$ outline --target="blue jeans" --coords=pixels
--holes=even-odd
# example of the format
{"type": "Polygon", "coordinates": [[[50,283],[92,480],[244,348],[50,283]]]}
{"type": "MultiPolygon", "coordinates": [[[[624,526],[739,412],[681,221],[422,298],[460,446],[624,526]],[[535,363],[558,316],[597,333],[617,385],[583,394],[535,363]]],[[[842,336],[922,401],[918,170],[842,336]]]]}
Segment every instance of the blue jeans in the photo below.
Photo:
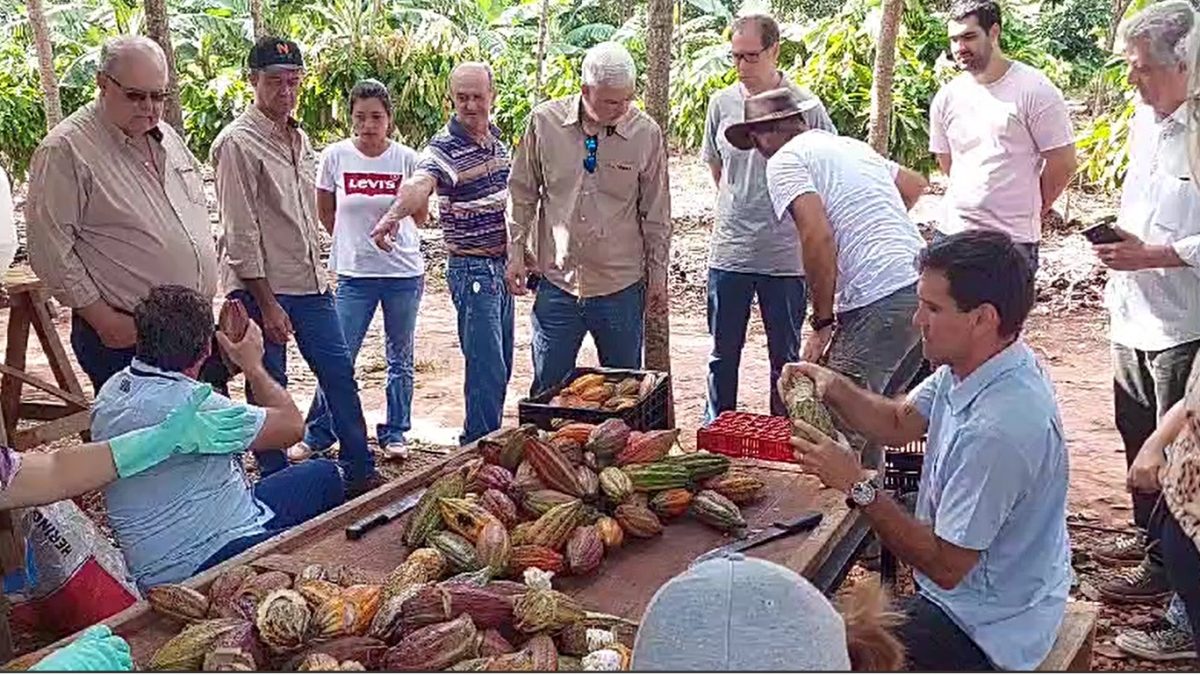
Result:
{"type": "MultiPolygon", "coordinates": [[[[395,278],[383,277],[360,278],[340,276],[335,295],[335,305],[352,363],[356,359],[377,307],[382,306],[386,341],[387,381],[386,388],[387,410],[386,422],[377,426],[377,439],[381,446],[405,441],[405,433],[411,429],[411,410],[414,376],[413,356],[417,315],[424,288],[424,277],[395,278]]],[[[332,446],[336,438],[328,405],[322,389],[318,386],[308,417],[305,441],[310,448],[323,449],[332,446]]]]}
{"type": "Polygon", "coordinates": [[[532,314],[533,341],[532,346],[534,377],[531,395],[535,396],[560,383],[572,373],[585,333],[591,333],[597,349],[601,367],[639,369],[642,362],[644,295],[644,285],[641,281],[613,294],[582,299],[572,295],[543,279],[538,286],[532,314]]]}
{"type": "Polygon", "coordinates": [[[704,422],[709,423],[723,411],[736,410],[740,363],[753,299],[757,293],[767,343],[770,364],[769,403],[771,415],[784,416],[788,413],[775,387],[785,363],[798,361],[802,329],[807,307],[805,279],[799,276],[776,276],[709,269],[708,281],[707,320],[713,343],[708,369],[708,394],[704,422]]]}
{"type": "Polygon", "coordinates": [[[514,303],[505,283],[506,259],[451,255],[447,263],[447,281],[457,313],[458,336],[465,362],[464,396],[466,409],[463,432],[460,436],[460,443],[465,445],[501,427],[507,386],[512,373],[514,342],[514,303]]]}
{"type": "MultiPolygon", "coordinates": [[[[321,294],[301,295],[276,295],[276,299],[289,318],[300,353],[314,374],[326,397],[337,437],[341,442],[338,460],[348,485],[358,485],[374,475],[374,458],[368,446],[365,423],[354,375],[354,364],[342,332],[331,292],[321,294]]],[[[283,387],[287,386],[286,346],[265,340],[264,365],[271,376],[283,387]]],[[[255,453],[263,477],[286,468],[289,462],[282,450],[255,453]]],[[[244,304],[250,317],[261,326],[262,321],[261,310],[249,292],[238,290],[229,294],[244,304]]],[[[248,389],[247,398],[250,403],[256,403],[252,389],[248,389]]]]}
{"type": "Polygon", "coordinates": [[[326,459],[316,458],[286,468],[258,481],[253,488],[254,496],[273,510],[275,516],[264,525],[264,532],[234,540],[225,545],[201,565],[195,573],[200,573],[282,532],[343,504],[345,500],[344,487],[336,464],[326,459]]]}

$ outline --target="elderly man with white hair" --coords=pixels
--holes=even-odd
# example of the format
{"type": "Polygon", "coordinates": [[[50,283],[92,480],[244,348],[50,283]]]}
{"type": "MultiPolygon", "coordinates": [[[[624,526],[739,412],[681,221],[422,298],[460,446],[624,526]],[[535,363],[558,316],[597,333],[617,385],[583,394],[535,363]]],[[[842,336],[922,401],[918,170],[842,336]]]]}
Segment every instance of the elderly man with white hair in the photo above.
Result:
{"type": "Polygon", "coordinates": [[[635,94],[636,68],[626,48],[611,42],[593,46],[583,60],[581,93],[543,103],[534,109],[514,159],[509,188],[512,202],[507,277],[510,292],[523,295],[527,286],[537,288],[532,316],[533,332],[534,395],[559,383],[571,374],[584,336],[589,332],[595,342],[602,367],[637,368],[641,366],[644,311],[667,312],[666,276],[671,228],[666,155],[662,129],[644,112],[631,104],[635,94]],[[537,274],[530,280],[524,257],[531,246],[537,274]]]}

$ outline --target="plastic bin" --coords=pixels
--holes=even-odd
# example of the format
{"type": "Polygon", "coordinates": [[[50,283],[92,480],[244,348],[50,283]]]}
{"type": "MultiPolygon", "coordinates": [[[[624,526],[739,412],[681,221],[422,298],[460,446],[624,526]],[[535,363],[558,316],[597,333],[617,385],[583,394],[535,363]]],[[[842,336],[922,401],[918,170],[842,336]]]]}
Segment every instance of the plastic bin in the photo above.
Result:
{"type": "Polygon", "coordinates": [[[668,397],[670,377],[667,373],[656,371],[577,367],[565,381],[531,398],[521,400],[518,404],[518,418],[520,424],[534,424],[542,429],[551,430],[556,419],[595,424],[614,418],[622,419],[634,431],[645,431],[668,428],[668,397]],[[591,410],[550,405],[549,401],[571,382],[580,376],[594,373],[604,375],[608,380],[617,381],[634,376],[641,382],[646,377],[656,377],[657,382],[649,394],[632,407],[619,411],[591,410]]]}

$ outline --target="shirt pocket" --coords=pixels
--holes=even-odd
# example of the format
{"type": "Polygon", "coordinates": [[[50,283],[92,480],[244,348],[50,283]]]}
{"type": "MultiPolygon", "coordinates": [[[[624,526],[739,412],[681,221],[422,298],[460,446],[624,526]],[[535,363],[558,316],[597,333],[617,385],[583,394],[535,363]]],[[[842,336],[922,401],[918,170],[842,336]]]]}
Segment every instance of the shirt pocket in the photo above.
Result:
{"type": "Polygon", "coordinates": [[[638,166],[632,162],[624,161],[607,161],[602,163],[599,168],[600,174],[600,190],[611,197],[622,199],[628,199],[631,195],[637,197],[638,166]]]}
{"type": "Polygon", "coordinates": [[[185,165],[175,166],[174,170],[188,197],[192,202],[201,206],[206,206],[206,198],[204,193],[202,180],[194,167],[185,165]]]}
{"type": "Polygon", "coordinates": [[[1159,240],[1165,243],[1185,237],[1200,230],[1200,190],[1190,177],[1167,175],[1157,179],[1160,183],[1157,204],[1152,221],[1152,227],[1159,240]]]}

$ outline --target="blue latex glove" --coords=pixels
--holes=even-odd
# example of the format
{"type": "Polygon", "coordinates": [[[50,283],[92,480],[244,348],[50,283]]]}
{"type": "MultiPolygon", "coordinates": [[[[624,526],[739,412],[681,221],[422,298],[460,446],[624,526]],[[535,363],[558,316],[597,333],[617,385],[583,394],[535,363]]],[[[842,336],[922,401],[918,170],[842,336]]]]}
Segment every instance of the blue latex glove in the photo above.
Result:
{"type": "Polygon", "coordinates": [[[230,454],[244,451],[255,437],[257,420],[246,407],[240,405],[213,411],[199,412],[201,406],[211,393],[211,387],[203,384],[194,390],[185,404],[175,410],[159,425],[135,431],[110,439],[109,443],[118,475],[122,478],[134,475],[156,465],[173,454],[230,454]]]}
{"type": "Polygon", "coordinates": [[[110,629],[103,625],[96,625],[87,629],[72,643],[53,652],[31,667],[30,671],[133,671],[133,662],[129,646],[123,638],[112,634],[110,629]]]}

